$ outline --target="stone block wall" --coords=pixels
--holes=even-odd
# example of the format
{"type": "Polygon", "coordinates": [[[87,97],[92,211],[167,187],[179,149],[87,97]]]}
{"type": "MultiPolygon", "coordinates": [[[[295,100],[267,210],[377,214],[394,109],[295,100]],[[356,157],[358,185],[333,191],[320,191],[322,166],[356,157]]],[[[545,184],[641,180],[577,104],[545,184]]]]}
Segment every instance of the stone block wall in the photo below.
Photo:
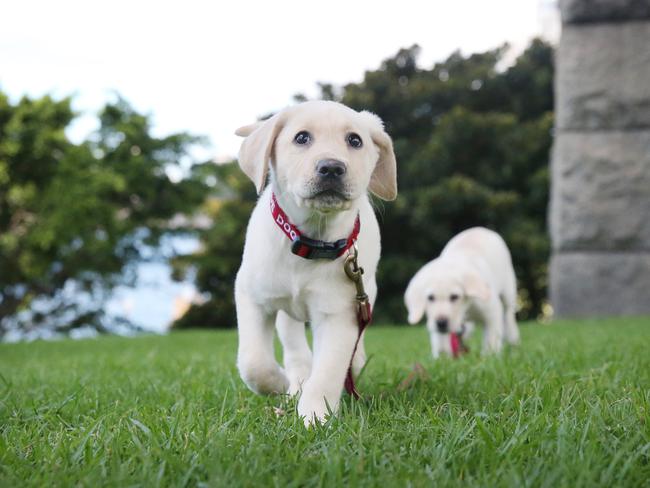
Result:
{"type": "Polygon", "coordinates": [[[650,0],[560,0],[563,25],[562,35],[556,58],[556,131],[552,157],[552,176],[550,222],[553,250],[550,269],[550,297],[556,316],[634,315],[650,313],[650,0]]]}

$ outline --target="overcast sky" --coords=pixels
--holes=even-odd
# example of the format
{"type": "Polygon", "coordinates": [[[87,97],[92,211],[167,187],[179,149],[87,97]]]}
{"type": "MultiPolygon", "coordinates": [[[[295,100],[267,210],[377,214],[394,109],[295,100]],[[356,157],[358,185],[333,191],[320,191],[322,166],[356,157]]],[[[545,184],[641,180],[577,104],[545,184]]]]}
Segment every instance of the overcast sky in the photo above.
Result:
{"type": "Polygon", "coordinates": [[[361,79],[365,70],[373,69],[399,49],[417,43],[422,47],[420,65],[429,66],[459,49],[464,53],[484,51],[508,41],[520,51],[534,35],[557,36],[557,18],[554,0],[467,0],[427,1],[331,0],[326,2],[290,1],[169,1],[17,0],[3,2],[0,35],[0,88],[14,100],[25,94],[36,96],[49,93],[59,96],[75,94],[74,107],[85,115],[68,134],[77,141],[94,128],[93,114],[117,91],[139,110],[152,114],[157,134],[184,131],[208,136],[211,143],[207,155],[220,159],[237,154],[239,144],[233,129],[290,103],[295,92],[314,95],[317,81],[340,84],[361,79]]]}

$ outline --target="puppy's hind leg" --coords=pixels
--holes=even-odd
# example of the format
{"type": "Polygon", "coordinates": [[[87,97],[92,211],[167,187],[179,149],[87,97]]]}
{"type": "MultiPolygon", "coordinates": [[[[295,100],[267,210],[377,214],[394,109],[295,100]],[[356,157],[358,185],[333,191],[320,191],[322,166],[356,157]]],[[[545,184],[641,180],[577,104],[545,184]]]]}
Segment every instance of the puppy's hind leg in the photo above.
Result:
{"type": "Polygon", "coordinates": [[[288,393],[293,396],[299,392],[303,383],[309,376],[311,372],[312,354],[307,341],[305,331],[305,323],[290,318],[284,311],[279,311],[276,320],[276,326],[283,349],[284,367],[289,380],[289,388],[288,393]]]}
{"type": "Polygon", "coordinates": [[[245,294],[236,290],[236,303],[238,327],[238,350],[237,365],[242,379],[251,390],[259,394],[287,393],[289,381],[275,359],[274,350],[274,324],[275,314],[271,315],[265,314],[259,306],[245,294]]]}

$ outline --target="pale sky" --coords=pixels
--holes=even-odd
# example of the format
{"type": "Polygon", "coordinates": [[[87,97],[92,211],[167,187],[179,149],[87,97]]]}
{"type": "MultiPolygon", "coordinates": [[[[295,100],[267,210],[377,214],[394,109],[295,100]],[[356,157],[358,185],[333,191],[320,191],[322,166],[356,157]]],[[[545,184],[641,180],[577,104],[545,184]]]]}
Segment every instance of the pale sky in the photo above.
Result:
{"type": "MultiPolygon", "coordinates": [[[[211,146],[196,156],[225,160],[236,155],[241,141],[233,134],[236,128],[291,103],[294,93],[316,94],[317,81],[339,85],[361,80],[365,71],[378,68],[382,60],[415,43],[421,46],[420,66],[429,67],[458,49],[465,54],[489,50],[509,41],[515,55],[537,34],[556,42],[559,26],[555,0],[406,0],[383,2],[378,0],[282,1],[258,1],[230,2],[187,0],[181,2],[137,0],[0,0],[0,89],[16,101],[21,95],[39,96],[49,93],[57,97],[75,95],[73,107],[83,115],[67,134],[75,141],[82,140],[96,126],[94,115],[117,91],[138,110],[152,115],[157,136],[179,131],[208,136],[211,146]]],[[[173,283],[166,265],[143,264],[139,269],[140,283],[136,289],[119,288],[107,307],[110,313],[122,313],[140,325],[162,331],[171,320],[175,298],[190,298],[195,290],[190,283],[173,283]]]]}
{"type": "Polygon", "coordinates": [[[317,81],[339,84],[361,80],[365,70],[377,68],[382,60],[417,42],[422,48],[420,64],[428,67],[460,48],[464,54],[491,49],[507,41],[520,51],[534,35],[557,36],[557,18],[554,0],[402,0],[395,2],[360,0],[331,0],[327,2],[289,1],[251,1],[229,2],[188,0],[181,1],[4,0],[1,5],[2,25],[0,32],[0,88],[14,100],[24,94],[35,96],[50,93],[56,96],[75,94],[74,108],[86,115],[69,133],[74,140],[82,139],[95,127],[93,115],[117,91],[139,110],[152,114],[157,135],[181,130],[208,137],[212,144],[206,155],[220,160],[236,154],[240,141],[232,131],[260,116],[290,104],[295,93],[315,95],[317,81]]]}

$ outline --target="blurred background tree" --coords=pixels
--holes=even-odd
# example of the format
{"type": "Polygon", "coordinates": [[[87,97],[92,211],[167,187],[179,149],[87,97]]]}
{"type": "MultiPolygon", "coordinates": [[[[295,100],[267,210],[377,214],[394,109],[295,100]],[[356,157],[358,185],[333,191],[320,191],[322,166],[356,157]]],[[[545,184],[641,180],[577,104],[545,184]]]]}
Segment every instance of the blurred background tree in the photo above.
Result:
{"type": "Polygon", "coordinates": [[[102,306],[113,286],[133,283],[135,265],[155,249],[163,235],[186,230],[181,227],[170,229],[170,219],[180,213],[191,214],[206,197],[207,186],[196,178],[188,178],[173,182],[168,175],[170,168],[180,169],[180,162],[188,156],[188,149],[199,140],[186,134],[176,134],[162,138],[153,137],[149,118],[136,112],[123,99],[107,105],[99,115],[100,126],[97,132],[81,144],[74,144],[64,135],[75,116],[67,99],[56,101],[49,97],[35,99],[23,98],[14,105],[0,92],[0,334],[10,328],[28,328],[47,327],[60,332],[91,325],[103,331],[107,325],[103,318],[102,306]]]}
{"type": "Polygon", "coordinates": [[[521,303],[520,318],[535,318],[541,313],[546,294],[546,272],[549,250],[546,223],[548,192],[548,160],[551,141],[553,98],[553,54],[551,46],[535,39],[507,70],[497,69],[508,47],[464,57],[458,52],[429,70],[417,68],[418,46],[400,50],[395,57],[385,61],[379,70],[367,73],[361,83],[346,85],[336,99],[356,109],[368,109],[380,115],[393,139],[397,155],[399,198],[381,211],[382,239],[382,261],[379,269],[380,297],[377,313],[380,320],[404,320],[402,294],[408,281],[421,265],[438,255],[450,237],[468,227],[482,225],[496,230],[503,235],[511,249],[519,283],[521,303]]]}
{"type": "MultiPolygon", "coordinates": [[[[393,139],[397,156],[399,196],[394,203],[375,201],[382,232],[382,258],[379,269],[379,295],[375,315],[377,321],[404,322],[403,292],[411,276],[426,262],[438,255],[444,245],[454,234],[472,226],[483,225],[501,232],[511,249],[519,282],[521,310],[520,319],[535,318],[541,314],[546,297],[549,244],[546,220],[549,180],[548,162],[553,120],[553,49],[542,40],[534,40],[509,68],[499,69],[508,46],[483,53],[464,56],[458,52],[429,69],[419,68],[417,61],[419,47],[413,46],[384,61],[378,70],[366,72],[361,83],[351,83],[339,88],[327,83],[320,84],[320,98],[339,101],[358,110],[366,109],[380,115],[393,139]]],[[[186,276],[189,269],[196,268],[198,285],[208,298],[206,302],[191,307],[187,314],[176,323],[176,327],[234,327],[233,280],[239,265],[247,220],[256,199],[253,186],[233,163],[219,167],[197,167],[197,173],[213,172],[213,178],[221,182],[205,209],[215,224],[201,233],[202,249],[195,254],[175,260],[177,278],[186,276]]],[[[296,95],[296,101],[306,100],[305,95],[296,95]]]]}
{"type": "MultiPolygon", "coordinates": [[[[159,138],[152,136],[150,118],[135,111],[121,98],[106,106],[99,114],[99,129],[84,142],[75,145],[64,134],[75,118],[69,99],[25,98],[13,104],[0,92],[0,333],[12,327],[47,327],[64,331],[86,325],[106,329],[102,307],[115,285],[134,284],[136,265],[156,253],[164,236],[194,231],[202,244],[196,253],[172,257],[173,278],[194,280],[203,298],[175,323],[176,327],[235,327],[233,283],[240,261],[247,221],[256,200],[254,188],[234,162],[218,166],[210,162],[193,165],[188,151],[200,140],[185,133],[159,138]],[[198,229],[192,226],[192,215],[207,217],[211,224],[198,229]]],[[[354,108],[371,110],[381,117],[394,140],[398,161],[399,198],[390,204],[375,200],[382,232],[382,259],[378,274],[380,294],[375,313],[377,321],[404,322],[402,295],[408,280],[420,266],[437,255],[452,234],[478,224],[500,231],[511,248],[519,281],[522,319],[538,317],[546,300],[546,273],[549,249],[546,227],[548,192],[548,155],[551,142],[553,59],[552,47],[537,39],[507,69],[500,68],[508,47],[468,56],[456,53],[429,69],[418,67],[418,46],[413,46],[384,61],[377,70],[366,72],[362,81],[340,87],[321,82],[320,98],[340,101],[354,108]]]]}
{"type": "Polygon", "coordinates": [[[174,323],[174,328],[226,328],[235,327],[234,280],[241,261],[247,223],[257,198],[255,187],[243,173],[235,161],[227,164],[219,165],[207,163],[193,167],[193,179],[212,183],[213,192],[203,205],[202,212],[210,218],[212,224],[200,231],[201,247],[195,254],[175,257],[172,261],[173,277],[180,281],[194,276],[195,285],[207,300],[201,303],[192,304],[186,313],[174,323]]]}

